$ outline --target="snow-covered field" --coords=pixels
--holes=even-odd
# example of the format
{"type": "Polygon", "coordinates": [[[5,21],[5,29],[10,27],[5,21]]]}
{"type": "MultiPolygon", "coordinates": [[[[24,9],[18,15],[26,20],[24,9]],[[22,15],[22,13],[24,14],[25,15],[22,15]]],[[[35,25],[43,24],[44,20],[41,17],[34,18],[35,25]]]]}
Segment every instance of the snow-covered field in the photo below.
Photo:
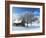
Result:
{"type": "Polygon", "coordinates": [[[20,26],[13,26],[12,29],[13,31],[17,31],[28,30],[35,29],[39,29],[40,28],[40,24],[39,24],[35,22],[36,23],[28,24],[28,28],[26,23],[25,26],[26,27],[20,26]]]}

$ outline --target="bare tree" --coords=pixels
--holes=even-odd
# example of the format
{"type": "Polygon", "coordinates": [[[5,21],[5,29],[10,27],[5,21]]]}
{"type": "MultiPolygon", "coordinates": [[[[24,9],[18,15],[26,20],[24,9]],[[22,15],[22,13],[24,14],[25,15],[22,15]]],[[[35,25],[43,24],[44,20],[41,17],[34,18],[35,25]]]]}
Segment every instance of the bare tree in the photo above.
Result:
{"type": "Polygon", "coordinates": [[[28,27],[28,23],[31,23],[31,25],[34,17],[34,14],[32,13],[25,13],[24,18],[27,24],[27,28],[28,27]]]}
{"type": "Polygon", "coordinates": [[[18,20],[22,20],[22,25],[25,26],[24,24],[27,23],[27,28],[28,26],[28,24],[31,23],[32,24],[33,19],[34,21],[34,15],[31,11],[30,13],[26,13],[19,16],[18,20]]]}

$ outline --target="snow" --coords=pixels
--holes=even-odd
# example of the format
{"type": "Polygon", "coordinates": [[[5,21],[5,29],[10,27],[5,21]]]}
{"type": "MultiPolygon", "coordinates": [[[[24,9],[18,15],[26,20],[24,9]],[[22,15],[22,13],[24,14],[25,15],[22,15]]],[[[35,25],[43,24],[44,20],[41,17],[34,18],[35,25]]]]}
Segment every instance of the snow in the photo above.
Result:
{"type": "Polygon", "coordinates": [[[15,23],[21,23],[23,21],[21,20],[18,21],[17,18],[14,22],[15,23]]]}
{"type": "Polygon", "coordinates": [[[35,26],[27,27],[16,27],[14,25],[12,30],[14,31],[18,31],[29,30],[27,31],[32,30],[33,30],[36,29],[34,30],[39,29],[39,26],[35,26]]]}
{"type": "Polygon", "coordinates": [[[28,30],[28,31],[32,29],[39,29],[40,28],[40,24],[39,24],[35,22],[36,23],[28,24],[28,28],[26,23],[25,22],[25,27],[21,25],[19,26],[13,26],[12,30],[14,31],[15,29],[17,31],[28,30]]]}
{"type": "MultiPolygon", "coordinates": [[[[28,25],[29,27],[32,26],[40,26],[40,23],[34,22],[31,23],[33,24],[29,23],[28,25]]],[[[27,23],[25,23],[25,26],[27,26],[27,23]]]]}

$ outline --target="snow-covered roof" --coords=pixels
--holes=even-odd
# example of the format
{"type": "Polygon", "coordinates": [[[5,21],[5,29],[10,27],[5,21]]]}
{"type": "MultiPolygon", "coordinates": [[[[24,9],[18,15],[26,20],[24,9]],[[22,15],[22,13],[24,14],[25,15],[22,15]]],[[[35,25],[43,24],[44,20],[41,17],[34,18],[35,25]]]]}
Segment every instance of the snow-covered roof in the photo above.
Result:
{"type": "Polygon", "coordinates": [[[21,20],[15,20],[14,23],[21,23],[23,21],[21,20]]]}

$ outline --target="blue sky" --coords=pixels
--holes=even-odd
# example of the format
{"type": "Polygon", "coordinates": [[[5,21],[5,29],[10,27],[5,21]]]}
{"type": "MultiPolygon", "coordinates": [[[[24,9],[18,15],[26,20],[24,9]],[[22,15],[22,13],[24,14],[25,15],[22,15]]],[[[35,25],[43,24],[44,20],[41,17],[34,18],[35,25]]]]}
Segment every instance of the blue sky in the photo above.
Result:
{"type": "Polygon", "coordinates": [[[40,8],[31,8],[19,7],[13,7],[12,10],[13,14],[22,14],[26,12],[27,10],[28,13],[31,12],[35,14],[36,15],[40,15],[40,8]]]}

